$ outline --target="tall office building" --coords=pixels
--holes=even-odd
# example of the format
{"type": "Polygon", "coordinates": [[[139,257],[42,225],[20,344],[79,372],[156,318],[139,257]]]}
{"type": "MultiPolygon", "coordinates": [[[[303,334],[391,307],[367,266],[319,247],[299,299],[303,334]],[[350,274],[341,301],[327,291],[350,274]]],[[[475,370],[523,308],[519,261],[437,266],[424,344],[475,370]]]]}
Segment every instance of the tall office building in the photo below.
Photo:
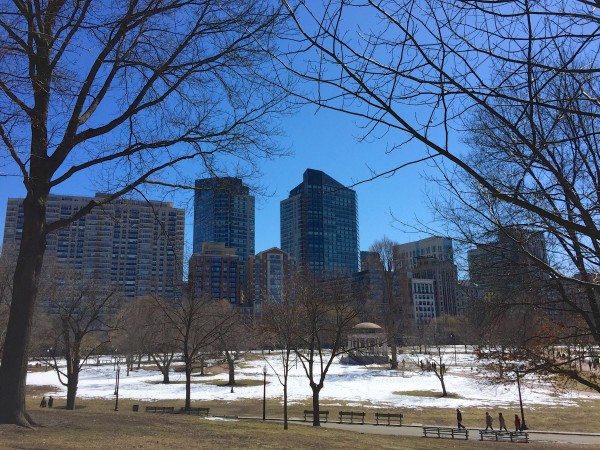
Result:
{"type": "Polygon", "coordinates": [[[418,258],[423,257],[429,257],[434,258],[440,261],[449,261],[454,262],[452,239],[445,237],[433,236],[428,238],[393,246],[394,256],[396,261],[397,267],[407,270],[411,270],[416,267],[418,258]]]}
{"type": "Polygon", "coordinates": [[[322,171],[308,169],[303,173],[303,182],[290,191],[289,198],[282,201],[280,210],[281,222],[281,248],[299,263],[304,265],[317,274],[351,274],[358,271],[358,260],[359,256],[358,241],[357,200],[355,191],[345,187],[322,171]]]}
{"type": "Polygon", "coordinates": [[[201,251],[192,255],[189,262],[189,283],[191,291],[198,296],[204,295],[209,297],[214,300],[226,300],[235,305],[240,304],[240,263],[240,259],[235,250],[222,243],[218,243],[204,242],[201,251]]]}
{"type": "Polygon", "coordinates": [[[435,304],[434,312],[436,316],[443,315],[457,315],[456,301],[457,269],[453,259],[453,247],[451,238],[434,236],[424,239],[394,246],[393,250],[397,271],[410,273],[411,278],[433,280],[435,304]]]}
{"type": "Polygon", "coordinates": [[[230,177],[214,178],[196,180],[195,184],[193,252],[200,253],[204,242],[218,242],[234,249],[240,260],[240,280],[243,286],[246,277],[245,266],[247,258],[254,255],[255,247],[255,199],[250,193],[249,188],[243,184],[241,179],[230,177]]]}
{"type": "MultiPolygon", "coordinates": [[[[46,255],[83,272],[84,276],[94,277],[101,282],[111,283],[119,287],[127,297],[136,297],[154,293],[170,298],[180,292],[183,268],[184,210],[173,208],[172,203],[119,199],[103,206],[94,208],[91,212],[67,226],[48,235],[46,255]]],[[[58,195],[49,195],[47,207],[47,223],[69,217],[93,199],[89,197],[58,195]]],[[[4,236],[4,248],[19,246],[23,225],[23,198],[12,198],[8,200],[4,236]]],[[[105,195],[98,193],[94,198],[99,199],[105,195]]]]}
{"type": "Polygon", "coordinates": [[[265,301],[278,302],[283,301],[285,283],[289,279],[292,262],[289,255],[285,252],[278,248],[274,247],[267,250],[260,252],[253,257],[249,258],[247,266],[248,276],[248,280],[252,280],[247,290],[246,301],[250,304],[254,306],[255,312],[260,313],[261,306],[265,301]]]}
{"type": "Polygon", "coordinates": [[[488,290],[496,290],[503,291],[508,288],[512,288],[518,291],[522,291],[524,287],[531,287],[534,280],[543,280],[548,278],[548,274],[540,270],[535,262],[535,258],[546,263],[548,259],[544,234],[536,231],[531,231],[521,227],[508,227],[498,231],[496,240],[480,245],[468,252],[469,277],[472,282],[488,290]]]}

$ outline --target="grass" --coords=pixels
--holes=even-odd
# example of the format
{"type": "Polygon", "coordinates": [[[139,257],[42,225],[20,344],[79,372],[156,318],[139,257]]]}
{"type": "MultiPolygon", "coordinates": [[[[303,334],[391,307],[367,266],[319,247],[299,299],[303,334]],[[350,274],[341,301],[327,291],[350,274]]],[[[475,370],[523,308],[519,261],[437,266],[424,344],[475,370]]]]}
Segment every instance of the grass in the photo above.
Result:
{"type": "MultiPolygon", "coordinates": [[[[306,448],[317,449],[416,449],[445,449],[449,448],[490,449],[495,447],[494,443],[473,441],[464,442],[407,437],[373,435],[299,425],[291,425],[289,430],[283,431],[281,424],[255,421],[223,422],[211,421],[192,416],[147,414],[143,412],[133,413],[131,409],[133,401],[123,401],[118,412],[111,411],[113,403],[106,400],[88,400],[80,402],[82,409],[71,411],[59,409],[46,410],[32,409],[32,417],[42,427],[32,430],[6,425],[0,425],[0,446],[25,449],[44,448],[78,449],[83,447],[92,449],[112,447],[129,448],[149,447],[227,449],[233,448],[290,449],[306,448]]],[[[565,446],[529,444],[527,449],[544,448],[561,448],[565,446]]],[[[505,443],[502,448],[521,448],[516,444],[505,443]]],[[[30,397],[28,403],[38,400],[30,397]]]]}
{"type": "MultiPolygon", "coordinates": [[[[410,391],[394,391],[393,395],[406,396],[422,397],[435,398],[443,398],[442,393],[438,391],[420,390],[414,390],[410,391]]],[[[457,399],[464,398],[457,394],[448,392],[445,398],[450,398],[457,399]]]]}

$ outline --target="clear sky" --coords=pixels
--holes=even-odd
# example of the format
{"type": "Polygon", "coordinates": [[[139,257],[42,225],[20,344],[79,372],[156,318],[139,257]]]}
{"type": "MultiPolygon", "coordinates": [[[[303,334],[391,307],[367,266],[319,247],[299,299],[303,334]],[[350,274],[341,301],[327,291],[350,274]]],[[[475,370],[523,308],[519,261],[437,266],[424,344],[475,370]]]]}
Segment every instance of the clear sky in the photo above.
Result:
{"type": "MultiPolygon", "coordinates": [[[[385,150],[406,138],[391,132],[382,136],[380,132],[369,142],[358,142],[363,130],[358,127],[354,118],[338,112],[321,109],[317,112],[314,106],[306,106],[293,114],[280,118],[280,127],[284,134],[281,138],[281,145],[291,150],[293,155],[264,162],[261,167],[262,177],[258,182],[266,195],[256,194],[256,252],[280,245],[279,211],[280,201],[287,197],[291,189],[301,182],[304,170],[309,167],[323,171],[344,185],[349,185],[372,176],[371,169],[378,172],[384,171],[425,155],[424,149],[412,143],[388,154],[385,150]]],[[[406,242],[426,236],[412,232],[394,221],[394,217],[406,222],[415,222],[415,218],[427,223],[432,216],[427,204],[426,191],[433,192],[437,190],[435,186],[428,185],[423,175],[435,170],[425,162],[402,169],[392,177],[378,179],[355,187],[357,193],[359,214],[359,234],[360,250],[366,250],[376,240],[386,235],[397,242],[406,242]]],[[[98,180],[103,176],[91,173],[92,178],[78,176],[58,186],[54,193],[91,196],[104,188],[98,180]]],[[[0,231],[4,229],[7,197],[23,197],[25,193],[21,179],[17,177],[0,177],[0,231]]],[[[187,252],[191,252],[193,210],[192,191],[186,190],[170,196],[156,198],[173,202],[175,206],[186,209],[186,232],[185,237],[187,252]]],[[[420,116],[421,112],[414,108],[408,111],[409,115],[420,116]]],[[[360,23],[364,25],[366,18],[360,15],[360,23]]],[[[0,167],[0,172],[9,171],[4,167],[0,167]]],[[[190,168],[190,174],[196,172],[190,168]]]]}
{"type": "MultiPolygon", "coordinates": [[[[280,201],[288,196],[290,190],[302,181],[302,174],[307,167],[324,171],[343,184],[348,185],[371,176],[370,168],[377,171],[382,171],[424,154],[416,149],[405,149],[386,154],[386,148],[397,136],[390,134],[370,143],[361,143],[357,141],[361,131],[350,117],[326,110],[315,111],[315,107],[305,107],[293,115],[281,118],[281,128],[285,134],[281,137],[282,145],[292,150],[294,155],[264,162],[262,169],[263,177],[258,181],[267,195],[256,195],[256,252],[280,245],[279,212],[280,201]]],[[[372,242],[385,235],[401,243],[423,237],[409,232],[394,221],[394,216],[408,222],[415,217],[427,222],[431,215],[427,205],[426,195],[427,185],[422,175],[432,169],[423,162],[403,169],[393,177],[379,179],[356,187],[359,209],[359,241],[361,250],[368,249],[372,242]]],[[[25,196],[24,188],[20,179],[15,177],[2,177],[0,181],[0,230],[4,228],[7,198],[25,196]]],[[[59,187],[54,193],[91,196],[102,187],[89,180],[81,177],[59,187]]],[[[186,191],[164,200],[174,201],[175,206],[186,208],[186,247],[191,246],[193,210],[192,191],[186,191]]]]}

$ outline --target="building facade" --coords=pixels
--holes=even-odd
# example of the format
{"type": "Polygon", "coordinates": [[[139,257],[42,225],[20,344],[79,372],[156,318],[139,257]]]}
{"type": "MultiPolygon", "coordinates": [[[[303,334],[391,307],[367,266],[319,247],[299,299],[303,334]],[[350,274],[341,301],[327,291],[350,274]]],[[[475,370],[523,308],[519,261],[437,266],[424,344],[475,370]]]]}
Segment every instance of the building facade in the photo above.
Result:
{"type": "Polygon", "coordinates": [[[203,242],[200,253],[195,253],[190,257],[189,264],[188,284],[191,292],[198,297],[204,296],[216,301],[221,300],[226,300],[233,305],[241,305],[240,276],[240,257],[236,254],[236,250],[220,243],[203,242]]]}
{"type": "MultiPolygon", "coordinates": [[[[129,298],[155,293],[170,298],[180,293],[183,271],[184,211],[173,207],[171,203],[162,202],[119,199],[105,205],[96,207],[91,212],[67,226],[47,235],[46,256],[54,258],[87,276],[119,287],[123,294],[129,298]]],[[[71,217],[74,213],[94,199],[90,197],[58,195],[49,195],[47,207],[47,223],[71,217]]],[[[4,247],[18,247],[21,239],[23,224],[23,198],[12,198],[8,200],[3,243],[4,247]]],[[[100,193],[95,196],[96,200],[103,199],[104,195],[100,193]]]]}
{"type": "Polygon", "coordinates": [[[282,201],[280,210],[281,222],[281,248],[300,264],[305,266],[317,274],[327,275],[338,274],[351,274],[357,272],[359,263],[357,208],[356,192],[345,187],[322,171],[308,169],[303,173],[303,182],[290,191],[289,198],[282,201]]]}
{"type": "Polygon", "coordinates": [[[193,243],[193,253],[201,253],[204,243],[209,242],[224,243],[228,248],[233,248],[239,257],[240,273],[240,281],[244,285],[246,275],[244,267],[247,259],[255,253],[255,198],[250,193],[249,187],[244,185],[241,179],[230,177],[195,180],[193,243]]]}
{"type": "Polygon", "coordinates": [[[424,239],[394,246],[393,250],[396,268],[397,272],[410,272],[410,278],[434,280],[434,295],[436,303],[435,312],[436,316],[443,315],[457,315],[456,289],[458,281],[457,268],[454,262],[453,246],[451,238],[434,236],[424,239]]]}
{"type": "Polygon", "coordinates": [[[293,266],[290,255],[278,248],[274,247],[261,252],[250,258],[247,265],[248,276],[248,280],[252,280],[247,291],[246,297],[248,302],[253,306],[256,313],[259,313],[263,303],[268,301],[273,302],[280,302],[283,300],[285,284],[289,279],[291,267],[293,266]]]}
{"type": "Polygon", "coordinates": [[[452,239],[445,237],[434,236],[420,240],[396,245],[393,250],[396,266],[406,271],[414,269],[417,265],[418,259],[423,257],[434,258],[440,261],[449,261],[454,263],[453,246],[452,239]]]}
{"type": "Polygon", "coordinates": [[[414,318],[415,322],[418,324],[426,324],[437,316],[434,284],[434,280],[429,279],[411,278],[411,290],[414,318]]]}

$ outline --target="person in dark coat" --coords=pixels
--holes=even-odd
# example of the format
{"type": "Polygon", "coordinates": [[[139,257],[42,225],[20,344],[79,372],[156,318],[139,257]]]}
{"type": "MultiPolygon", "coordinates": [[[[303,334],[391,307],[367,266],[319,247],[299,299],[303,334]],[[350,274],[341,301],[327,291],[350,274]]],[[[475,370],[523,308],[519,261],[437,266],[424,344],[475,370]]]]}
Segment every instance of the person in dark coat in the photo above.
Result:
{"type": "Polygon", "coordinates": [[[48,403],[48,408],[52,408],[53,406],[53,397],[51,396],[49,396],[48,403]]]}
{"type": "Polygon", "coordinates": [[[457,427],[459,429],[466,429],[466,428],[462,423],[462,412],[457,407],[456,411],[457,427]]]}
{"type": "Polygon", "coordinates": [[[517,432],[521,431],[521,421],[519,415],[515,414],[514,425],[515,423],[515,432],[517,432]]]}
{"type": "Polygon", "coordinates": [[[499,413],[499,431],[505,430],[504,431],[508,432],[506,425],[506,423],[502,413],[499,413]]]}
{"type": "Polygon", "coordinates": [[[493,424],[493,419],[489,412],[486,412],[485,415],[485,420],[486,426],[485,430],[492,429],[490,430],[494,431],[492,424],[493,424]]]}
{"type": "Polygon", "coordinates": [[[41,408],[45,408],[47,405],[46,397],[44,395],[41,401],[40,406],[41,408]]]}

